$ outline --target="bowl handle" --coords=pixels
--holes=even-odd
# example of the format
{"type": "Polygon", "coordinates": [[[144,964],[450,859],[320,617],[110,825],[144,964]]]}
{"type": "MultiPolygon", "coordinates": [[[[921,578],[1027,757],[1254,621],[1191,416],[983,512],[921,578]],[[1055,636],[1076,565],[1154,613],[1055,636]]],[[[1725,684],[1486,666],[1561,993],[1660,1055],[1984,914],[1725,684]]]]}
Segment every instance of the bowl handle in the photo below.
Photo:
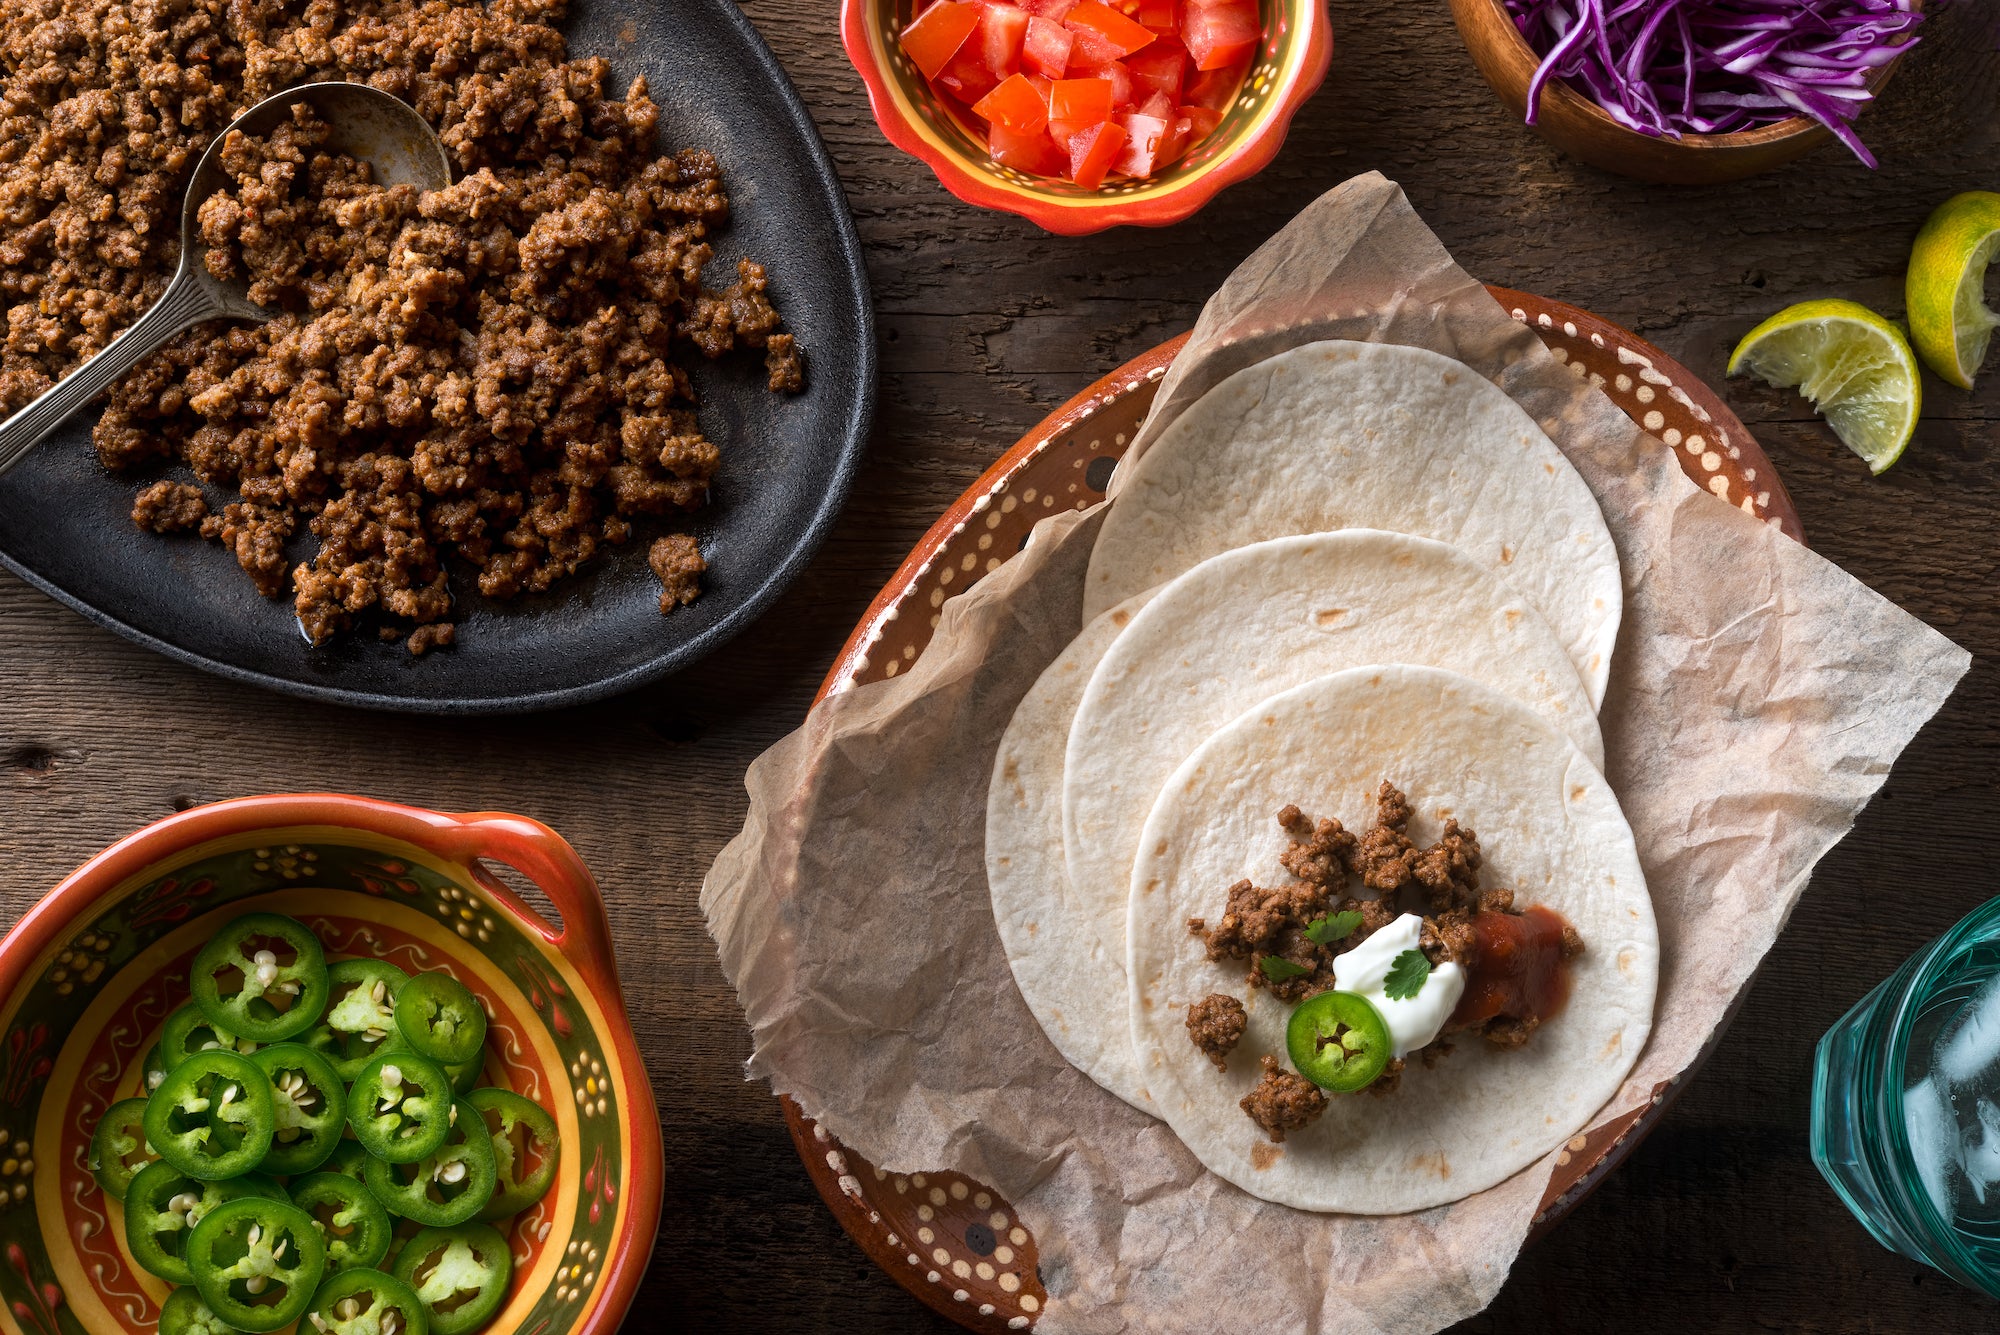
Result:
{"type": "Polygon", "coordinates": [[[454,817],[449,855],[464,866],[485,892],[546,941],[610,996],[620,996],[617,968],[603,902],[593,876],[571,845],[553,830],[525,817],[500,813],[471,813],[454,817]],[[563,921],[560,930],[482,865],[480,859],[498,860],[522,873],[547,895],[563,921]]]}

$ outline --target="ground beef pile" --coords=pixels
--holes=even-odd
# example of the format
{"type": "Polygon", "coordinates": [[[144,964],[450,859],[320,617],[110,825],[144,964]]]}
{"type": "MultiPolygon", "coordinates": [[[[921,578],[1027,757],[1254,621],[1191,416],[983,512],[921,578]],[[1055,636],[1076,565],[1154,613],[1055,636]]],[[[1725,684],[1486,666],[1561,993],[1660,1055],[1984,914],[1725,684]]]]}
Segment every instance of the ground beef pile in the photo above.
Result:
{"type": "MultiPolygon", "coordinates": [[[[1291,1005],[1334,987],[1334,960],[1407,911],[1423,915],[1419,947],[1433,965],[1456,961],[1471,975],[1479,955],[1478,914],[1503,914],[1518,920],[1511,889],[1479,887],[1482,856],[1476,833],[1447,818],[1436,842],[1421,847],[1407,834],[1412,812],[1404,793],[1385,780],[1376,794],[1376,824],[1358,837],[1333,819],[1313,820],[1291,804],[1276,814],[1288,842],[1278,862],[1294,879],[1268,888],[1244,879],[1229,887],[1219,919],[1189,918],[1188,929],[1203,942],[1209,960],[1244,962],[1246,984],[1291,1005]],[[1359,925],[1343,937],[1316,942],[1308,932],[1323,919],[1348,911],[1359,916],[1359,925]],[[1298,966],[1267,971],[1267,959],[1298,966]],[[1369,897],[1348,893],[1356,879],[1369,897]]],[[[1264,1055],[1264,1079],[1242,1107],[1275,1140],[1309,1122],[1323,1106],[1299,1097],[1293,1083],[1318,1090],[1264,1055]]],[[[1217,992],[1190,1006],[1186,1018],[1191,1042],[1222,1070],[1244,1032],[1244,1008],[1239,1000],[1217,992]]],[[[1444,1032],[1470,1032],[1498,1047],[1520,1047],[1541,1021],[1501,1011],[1467,1020],[1456,1014],[1444,1032]]],[[[1558,953],[1564,962],[1581,954],[1585,946],[1575,928],[1563,922],[1558,953]]],[[[1367,1090],[1380,1094],[1396,1090],[1405,1060],[1397,1057],[1367,1090]]],[[[1452,1045],[1441,1037],[1420,1050],[1427,1066],[1449,1054],[1452,1045]]]]}
{"type": "Polygon", "coordinates": [[[1285,1070],[1274,1056],[1266,1054],[1261,1057],[1262,1079],[1238,1105],[1266,1134],[1273,1143],[1282,1143],[1287,1132],[1307,1127],[1325,1111],[1328,1098],[1319,1088],[1298,1074],[1285,1070]]]}
{"type": "MultiPolygon", "coordinates": [[[[495,599],[551,588],[611,547],[676,521],[705,504],[719,457],[696,423],[684,355],[762,349],[772,390],[798,390],[803,370],[755,263],[743,261],[722,291],[702,286],[712,233],[729,211],[715,161],[702,151],[655,152],[658,113],[641,79],[611,98],[606,60],[565,60],[562,0],[133,0],[10,0],[0,13],[0,291],[8,321],[0,356],[0,401],[12,412],[104,345],[161,294],[177,258],[181,193],[204,146],[243,108],[293,83],[332,79],[363,80],[407,100],[439,130],[455,162],[456,184],[432,194],[375,186],[360,163],[323,151],[324,130],[306,110],[267,138],[226,145],[234,187],[209,200],[199,217],[212,273],[247,279],[254,299],[282,313],[266,326],[212,324],[189,332],[134,370],[113,392],[94,439],[104,464],[120,471],[186,466],[200,485],[164,480],[140,493],[132,518],[155,533],[194,531],[226,545],[266,595],[289,593],[315,642],[364,620],[418,652],[451,641],[453,566],[495,599]]],[[[663,583],[662,611],[693,601],[705,566],[691,537],[655,538],[649,562],[663,583]]]]}

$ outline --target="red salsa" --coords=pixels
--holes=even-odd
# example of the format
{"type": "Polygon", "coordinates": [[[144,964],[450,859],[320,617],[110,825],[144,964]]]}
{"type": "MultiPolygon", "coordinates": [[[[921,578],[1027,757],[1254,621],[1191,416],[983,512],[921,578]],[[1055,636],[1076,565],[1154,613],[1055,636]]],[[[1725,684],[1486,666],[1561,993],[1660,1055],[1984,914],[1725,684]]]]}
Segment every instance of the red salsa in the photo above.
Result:
{"type": "Polygon", "coordinates": [[[1263,36],[1255,0],[934,0],[901,33],[902,48],[938,94],[953,101],[983,123],[993,160],[1031,174],[1065,178],[1091,190],[1113,177],[1144,178],[1180,159],[1213,131],[1236,92],[1263,36]]]}
{"type": "Polygon", "coordinates": [[[1479,1027],[1501,1016],[1537,1024],[1557,1014],[1567,1002],[1570,989],[1570,970],[1562,948],[1566,922],[1560,914],[1537,904],[1520,913],[1478,912],[1470,919],[1476,945],[1463,994],[1446,1026],[1448,1030],[1479,1027]]]}

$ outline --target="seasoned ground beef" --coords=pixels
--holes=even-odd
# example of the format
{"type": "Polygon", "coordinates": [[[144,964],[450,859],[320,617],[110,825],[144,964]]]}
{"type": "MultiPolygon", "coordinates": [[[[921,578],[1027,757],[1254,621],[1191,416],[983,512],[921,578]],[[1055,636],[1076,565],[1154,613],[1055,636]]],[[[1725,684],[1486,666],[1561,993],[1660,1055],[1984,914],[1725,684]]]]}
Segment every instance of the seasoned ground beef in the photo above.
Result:
{"type": "Polygon", "coordinates": [[[1261,1056],[1262,1079],[1238,1104],[1274,1143],[1282,1143],[1287,1133],[1307,1127],[1324,1112],[1327,1105],[1326,1095],[1308,1080],[1283,1068],[1272,1055],[1261,1056]]]}
{"type": "Polygon", "coordinates": [[[142,490],[137,496],[131,518],[139,527],[161,534],[198,529],[209,513],[205,498],[199,487],[169,480],[162,480],[142,490]]]}
{"type": "Polygon", "coordinates": [[[1228,1056],[1243,1036],[1247,1023],[1246,1011],[1241,1001],[1225,994],[1214,993],[1189,1006],[1185,1018],[1191,1041],[1221,1070],[1226,1070],[1228,1056]]]}
{"type": "MultiPolygon", "coordinates": [[[[459,179],[433,195],[373,185],[361,164],[328,153],[309,111],[265,139],[226,146],[233,185],[200,211],[212,272],[249,279],[253,297],[281,313],[267,326],[209,324],[181,336],[116,385],[94,436],[101,459],[116,470],[186,465],[200,481],[239,498],[198,516],[188,490],[146,489],[133,519],[156,533],[198,528],[230,549],[263,593],[292,593],[303,627],[318,641],[368,615],[402,628],[414,653],[451,641],[450,569],[469,568],[481,592],[500,599],[556,586],[610,547],[704,506],[719,457],[695,421],[685,357],[761,348],[774,391],[801,387],[800,355],[772,304],[763,268],[746,260],[720,292],[702,286],[712,233],[729,212],[715,161],[702,151],[655,152],[658,112],[641,79],[613,97],[606,60],[566,61],[559,0],[9,0],[0,10],[0,408],[16,410],[130,324],[163,290],[177,257],[180,198],[199,153],[238,111],[285,86],[312,80],[361,79],[407,100],[441,132],[459,179]],[[308,532],[317,548],[295,569],[285,544],[308,532]]],[[[687,539],[654,556],[670,610],[692,597],[701,560],[687,539]]]]}
{"type": "Polygon", "coordinates": [[[658,538],[649,550],[649,566],[662,585],[661,609],[663,613],[673,610],[673,606],[691,604],[700,593],[699,577],[707,568],[694,539],[684,534],[675,534],[658,538]]]}

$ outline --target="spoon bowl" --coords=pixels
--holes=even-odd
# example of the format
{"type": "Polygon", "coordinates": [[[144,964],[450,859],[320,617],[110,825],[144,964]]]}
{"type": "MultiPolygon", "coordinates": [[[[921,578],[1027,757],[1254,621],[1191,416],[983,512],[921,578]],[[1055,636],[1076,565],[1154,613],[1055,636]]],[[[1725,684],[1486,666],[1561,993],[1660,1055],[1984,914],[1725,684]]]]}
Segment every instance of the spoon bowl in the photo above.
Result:
{"type": "Polygon", "coordinates": [[[157,303],[108,345],[0,425],[0,475],[43,438],[130,368],[178,333],[198,323],[222,317],[264,323],[277,314],[249,300],[247,279],[219,280],[208,272],[197,219],[203,202],[232,183],[222,164],[225,143],[234,131],[253,136],[268,134],[290,118],[295,105],[309,105],[331,131],[327,148],[367,162],[376,181],[387,186],[410,184],[422,190],[445,189],[451,182],[450,158],[435,132],[413,109],[392,95],[363,83],[325,82],[297,86],[260,101],[242,113],[209,142],[189,182],[181,215],[181,257],[174,277],[157,303]]]}

